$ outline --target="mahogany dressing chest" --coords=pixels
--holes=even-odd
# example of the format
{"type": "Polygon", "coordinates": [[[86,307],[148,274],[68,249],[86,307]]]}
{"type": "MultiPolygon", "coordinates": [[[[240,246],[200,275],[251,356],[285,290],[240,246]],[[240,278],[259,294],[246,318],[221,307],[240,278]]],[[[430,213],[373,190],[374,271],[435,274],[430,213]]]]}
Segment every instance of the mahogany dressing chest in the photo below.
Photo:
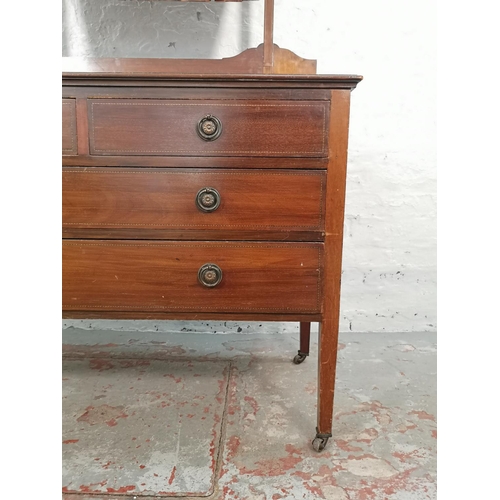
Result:
{"type": "Polygon", "coordinates": [[[350,75],[315,75],[315,61],[304,60],[272,43],[272,1],[266,0],[265,44],[226,60],[102,59],[68,60],[64,61],[62,110],[63,214],[63,314],[65,318],[159,319],[271,321],[299,321],[301,326],[300,349],[293,362],[300,364],[309,353],[310,322],[320,322],[317,429],[312,447],[321,452],[331,435],[338,334],[347,149],[350,94],[362,77],[350,75]]]}

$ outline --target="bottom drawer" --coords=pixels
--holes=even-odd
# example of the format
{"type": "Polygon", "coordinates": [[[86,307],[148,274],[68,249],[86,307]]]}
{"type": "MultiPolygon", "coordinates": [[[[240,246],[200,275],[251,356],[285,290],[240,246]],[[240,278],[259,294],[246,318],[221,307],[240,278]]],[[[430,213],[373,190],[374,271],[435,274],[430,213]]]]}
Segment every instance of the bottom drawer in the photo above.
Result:
{"type": "Polygon", "coordinates": [[[198,242],[194,243],[154,241],[147,242],[79,240],[63,240],[63,311],[184,311],[227,312],[320,313],[322,243],[240,243],[198,242]]]}

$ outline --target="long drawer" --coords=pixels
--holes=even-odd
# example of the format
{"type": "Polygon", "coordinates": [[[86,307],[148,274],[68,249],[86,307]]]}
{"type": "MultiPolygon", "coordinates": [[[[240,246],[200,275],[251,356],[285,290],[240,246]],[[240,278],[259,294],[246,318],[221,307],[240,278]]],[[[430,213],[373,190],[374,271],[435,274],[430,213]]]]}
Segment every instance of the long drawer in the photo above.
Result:
{"type": "Polygon", "coordinates": [[[104,229],[121,228],[143,230],[222,230],[229,234],[238,231],[320,231],[324,230],[325,171],[286,171],[185,169],[65,168],[63,172],[63,227],[69,229],[104,229]]]}
{"type": "Polygon", "coordinates": [[[99,155],[228,156],[325,157],[328,152],[326,131],[329,111],[328,101],[272,100],[203,100],[134,99],[88,99],[90,155],[99,155]]]}
{"type": "Polygon", "coordinates": [[[323,243],[280,243],[176,242],[146,241],[142,242],[63,240],[63,310],[70,311],[177,311],[289,313],[319,313],[321,306],[321,266],[323,243]]]}

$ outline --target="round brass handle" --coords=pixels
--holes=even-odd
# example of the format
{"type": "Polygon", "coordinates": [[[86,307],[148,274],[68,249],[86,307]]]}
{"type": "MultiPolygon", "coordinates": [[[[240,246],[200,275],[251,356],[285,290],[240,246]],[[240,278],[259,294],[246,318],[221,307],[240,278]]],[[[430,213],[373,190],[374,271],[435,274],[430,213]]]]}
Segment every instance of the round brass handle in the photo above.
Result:
{"type": "Polygon", "coordinates": [[[210,263],[207,263],[200,268],[198,272],[198,279],[201,284],[207,287],[215,287],[221,282],[222,278],[222,271],[218,265],[210,263]]]}
{"type": "Polygon", "coordinates": [[[206,187],[199,190],[197,194],[195,199],[196,205],[201,211],[208,212],[213,212],[219,207],[221,199],[219,192],[215,189],[210,187],[206,187]]]}
{"type": "Polygon", "coordinates": [[[207,115],[198,121],[197,128],[197,133],[203,140],[208,141],[214,141],[221,135],[222,131],[222,124],[220,120],[216,117],[212,115],[207,115]]]}

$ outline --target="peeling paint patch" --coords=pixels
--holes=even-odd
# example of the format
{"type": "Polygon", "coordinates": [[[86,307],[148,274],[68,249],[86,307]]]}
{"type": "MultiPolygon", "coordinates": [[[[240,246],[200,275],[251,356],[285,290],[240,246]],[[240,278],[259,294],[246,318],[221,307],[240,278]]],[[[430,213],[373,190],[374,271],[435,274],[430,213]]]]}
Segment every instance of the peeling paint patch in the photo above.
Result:
{"type": "Polygon", "coordinates": [[[250,415],[256,416],[258,411],[259,411],[259,406],[257,402],[254,397],[249,396],[245,396],[243,400],[249,403],[252,409],[252,412],[249,412],[245,413],[244,419],[245,419],[250,415]]]}
{"type": "Polygon", "coordinates": [[[408,422],[405,424],[398,424],[396,428],[398,432],[403,434],[410,430],[416,429],[417,427],[417,425],[412,423],[408,423],[408,422]]]}
{"type": "Polygon", "coordinates": [[[133,485],[127,485],[129,486],[124,486],[117,489],[108,487],[106,490],[109,493],[127,493],[135,490],[137,486],[133,485]]]}
{"type": "Polygon", "coordinates": [[[349,496],[345,489],[339,486],[328,485],[324,485],[321,489],[324,498],[328,500],[350,500],[349,496]]]}
{"type": "MultiPolygon", "coordinates": [[[[90,370],[91,380],[84,380],[88,386],[97,381],[95,394],[105,394],[109,406],[123,406],[128,418],[119,420],[115,427],[79,424],[62,439],[69,440],[80,438],[90,431],[101,437],[109,433],[127,432],[121,456],[111,456],[105,448],[90,447],[86,469],[94,476],[65,482],[65,493],[78,492],[83,500],[93,500],[98,492],[115,500],[125,496],[212,497],[224,500],[436,500],[435,457],[436,438],[432,383],[434,370],[424,364],[435,353],[414,336],[408,335],[408,344],[417,348],[407,356],[392,348],[401,337],[392,337],[390,342],[377,344],[374,339],[390,337],[349,335],[348,350],[339,358],[333,436],[324,452],[316,454],[311,446],[316,418],[316,395],[313,389],[317,375],[314,355],[318,345],[312,339],[310,360],[298,368],[289,361],[296,351],[297,339],[260,340],[246,339],[240,334],[238,340],[223,341],[235,349],[230,354],[213,335],[208,357],[186,340],[187,361],[177,360],[178,365],[151,360],[151,366],[136,366],[122,370],[117,357],[111,358],[115,368],[106,371],[90,370]],[[230,376],[216,371],[207,387],[208,366],[215,362],[218,355],[231,360],[230,376]],[[218,461],[222,413],[213,410],[226,403],[226,438],[218,461]],[[120,494],[106,494],[106,488],[117,489],[136,484],[136,490],[120,494]],[[183,449],[195,442],[203,443],[199,451],[182,456],[183,449]],[[130,374],[125,384],[113,379],[118,372],[130,374]],[[204,478],[211,478],[205,488],[190,494],[204,478]],[[212,389],[190,393],[192,384],[212,389]],[[401,384],[400,372],[404,372],[409,385],[401,384]],[[196,460],[205,460],[206,469],[196,466],[196,460]],[[132,418],[142,418],[130,428],[132,418]],[[213,476],[218,463],[220,468],[217,477],[213,476]],[[191,467],[190,475],[186,475],[186,466],[191,467]],[[214,481],[219,493],[213,493],[214,481]],[[89,489],[80,492],[79,485],[89,489]],[[151,379],[154,373],[158,386],[151,379]]],[[[81,460],[85,442],[63,446],[63,452],[81,460]]],[[[83,411],[83,407],[71,413],[72,425],[83,411]]],[[[66,385],[75,386],[75,375],[71,372],[66,385]]],[[[161,344],[157,344],[155,354],[161,358],[161,344]]],[[[203,338],[203,348],[209,343],[203,338]]]]}
{"type": "Polygon", "coordinates": [[[77,422],[84,422],[90,425],[95,425],[105,423],[111,427],[117,425],[117,419],[126,418],[129,416],[124,412],[125,406],[112,406],[105,404],[97,407],[92,406],[88,406],[83,414],[77,418],[77,422]]]}
{"type": "Polygon", "coordinates": [[[176,466],[174,466],[172,470],[169,478],[168,483],[170,485],[172,484],[175,478],[176,468],[176,466]]]}
{"type": "Polygon", "coordinates": [[[113,498],[123,496],[207,496],[212,492],[216,462],[220,440],[222,416],[229,371],[228,362],[212,360],[207,361],[187,360],[123,359],[113,358],[113,368],[103,372],[90,368],[90,359],[67,359],[63,361],[63,372],[71,374],[63,384],[63,424],[63,477],[64,492],[109,495],[113,498]],[[83,405],[82,401],[89,401],[106,391],[106,404],[83,405]],[[217,403],[217,397],[222,397],[222,404],[217,403]],[[194,372],[202,376],[194,379],[194,372]],[[206,403],[200,403],[200,398],[206,399],[206,403]]]}
{"type": "Polygon", "coordinates": [[[145,367],[150,366],[151,362],[149,360],[145,359],[120,359],[118,361],[120,368],[126,368],[145,367]]]}
{"type": "Polygon", "coordinates": [[[91,359],[89,363],[90,368],[93,369],[101,371],[109,370],[113,368],[114,368],[114,364],[109,359],[105,359],[95,358],[96,359],[91,359]]]}
{"type": "Polygon", "coordinates": [[[401,462],[405,463],[410,462],[414,462],[414,459],[421,459],[425,458],[425,454],[422,450],[416,449],[410,452],[394,452],[391,454],[401,462]]]}
{"type": "Polygon", "coordinates": [[[379,436],[379,434],[377,430],[373,428],[370,428],[366,429],[358,435],[356,441],[361,442],[369,443],[379,436]]]}
{"type": "Polygon", "coordinates": [[[345,466],[348,471],[357,476],[380,478],[389,478],[398,474],[398,471],[386,461],[372,456],[362,456],[360,457],[350,457],[345,466]]]}
{"type": "Polygon", "coordinates": [[[228,448],[226,459],[229,460],[233,459],[236,455],[241,442],[239,436],[232,435],[229,439],[227,443],[227,450],[228,448]]]}
{"type": "Polygon", "coordinates": [[[173,374],[169,373],[168,374],[164,374],[163,377],[168,377],[173,379],[176,383],[180,383],[182,382],[182,378],[181,377],[177,377],[173,374]]]}
{"type": "Polygon", "coordinates": [[[356,446],[351,445],[348,441],[342,440],[335,440],[335,444],[340,450],[348,452],[354,452],[363,451],[363,448],[356,446]]]}
{"type": "Polygon", "coordinates": [[[430,420],[435,422],[436,421],[435,416],[432,415],[424,411],[420,411],[412,410],[414,411],[410,411],[408,414],[412,415],[416,415],[420,420],[430,420]]]}
{"type": "Polygon", "coordinates": [[[165,353],[169,355],[181,355],[186,354],[187,351],[179,345],[177,346],[163,346],[162,348],[162,352],[165,353]]]}
{"type": "Polygon", "coordinates": [[[295,448],[291,445],[286,445],[285,449],[288,453],[288,456],[275,459],[260,460],[256,462],[258,468],[250,470],[245,467],[240,468],[240,473],[242,474],[267,477],[272,476],[278,476],[282,475],[287,471],[294,468],[298,464],[303,461],[302,453],[301,450],[295,448]]]}

